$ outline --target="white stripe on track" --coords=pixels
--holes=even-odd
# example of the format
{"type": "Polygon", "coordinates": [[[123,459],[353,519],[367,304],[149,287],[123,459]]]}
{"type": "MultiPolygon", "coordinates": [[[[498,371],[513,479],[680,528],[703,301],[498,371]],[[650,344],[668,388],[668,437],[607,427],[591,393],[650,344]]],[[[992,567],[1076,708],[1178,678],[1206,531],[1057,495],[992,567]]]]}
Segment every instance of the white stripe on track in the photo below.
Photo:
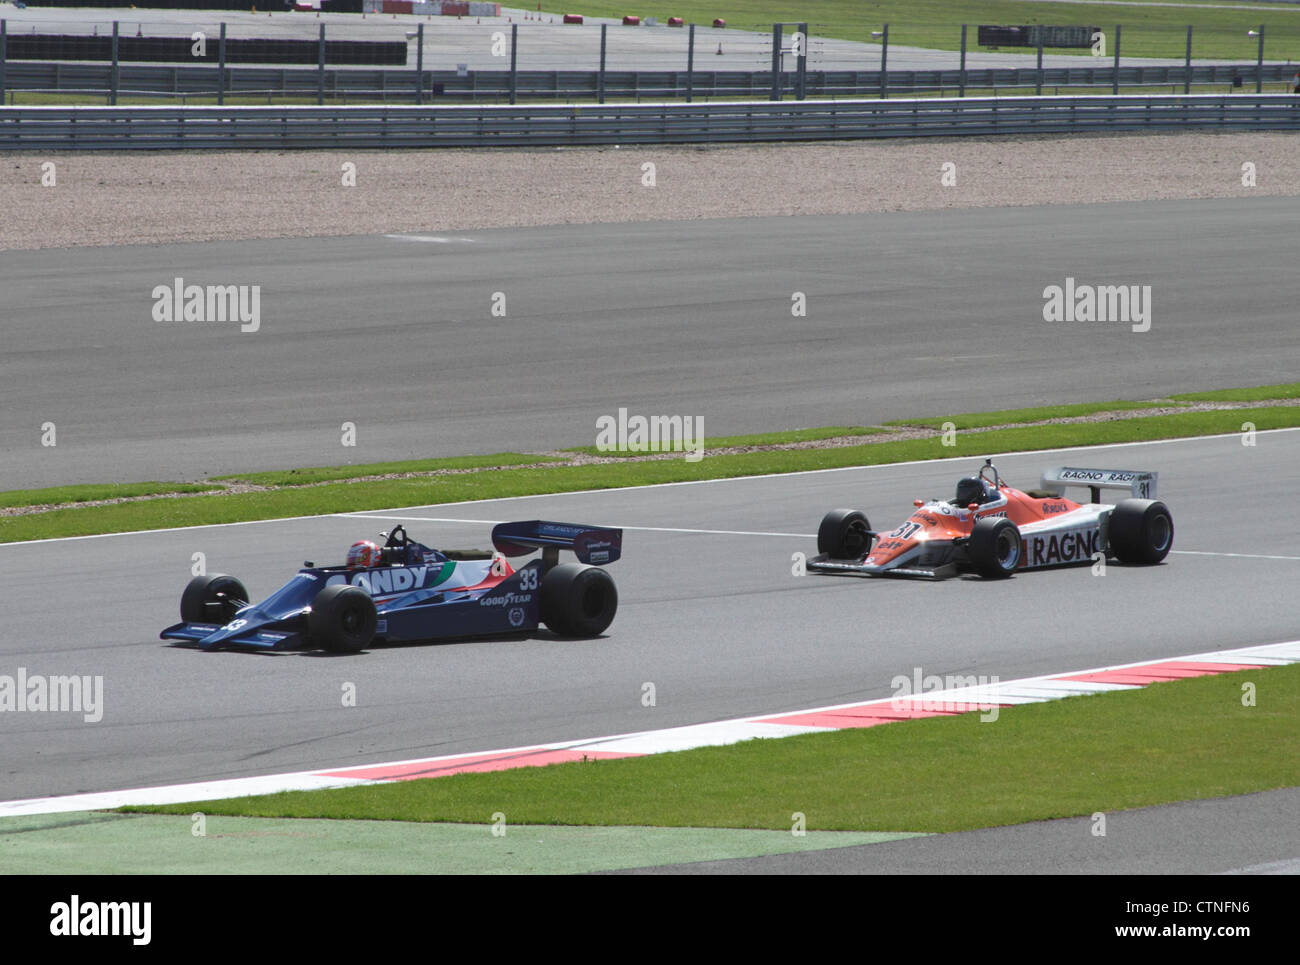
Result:
{"type": "MultiPolygon", "coordinates": [[[[866,466],[854,466],[687,481],[552,493],[543,493],[432,504],[442,506],[475,505],[530,499],[550,498],[675,487],[746,482],[756,480],[856,471],[867,471],[919,465],[937,465],[956,462],[968,463],[976,457],[962,456],[888,463],[866,466]]],[[[0,548],[47,543],[171,532],[192,529],[290,522],[300,520],[351,516],[356,514],[334,513],[188,526],[10,542],[0,542],[0,548]]],[[[1125,443],[1116,443],[1026,451],[991,453],[987,458],[1017,457],[1171,444],[1241,437],[1239,432],[1205,436],[1193,436],[1125,443]]],[[[397,513],[427,508],[430,504],[419,504],[402,507],[394,507],[377,512],[397,513]]],[[[1300,427],[1257,431],[1256,437],[1279,433],[1300,432],[1300,427]]]]}
{"type": "Polygon", "coordinates": [[[1300,557],[1296,556],[1269,555],[1203,551],[1177,550],[1170,550],[1170,554],[1226,557],[1233,558],[1241,558],[1290,561],[1300,561],[1300,557]]]}

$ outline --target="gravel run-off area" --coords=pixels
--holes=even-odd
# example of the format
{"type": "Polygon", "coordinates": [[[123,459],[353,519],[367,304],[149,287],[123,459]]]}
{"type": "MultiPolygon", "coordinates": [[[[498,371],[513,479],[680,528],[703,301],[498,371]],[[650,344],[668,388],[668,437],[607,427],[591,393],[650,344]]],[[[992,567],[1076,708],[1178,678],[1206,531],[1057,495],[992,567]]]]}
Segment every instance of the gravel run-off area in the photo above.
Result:
{"type": "Polygon", "coordinates": [[[927,209],[1300,194],[1300,141],[1284,133],[1188,133],[1120,136],[892,140],[747,146],[587,148],[512,150],[417,150],[380,152],[0,153],[0,249],[448,231],[502,227],[783,215],[838,214],[927,209]],[[1243,166],[1253,164],[1254,186],[1243,185],[1243,166]],[[942,184],[946,163],[953,182],[942,184]]]}

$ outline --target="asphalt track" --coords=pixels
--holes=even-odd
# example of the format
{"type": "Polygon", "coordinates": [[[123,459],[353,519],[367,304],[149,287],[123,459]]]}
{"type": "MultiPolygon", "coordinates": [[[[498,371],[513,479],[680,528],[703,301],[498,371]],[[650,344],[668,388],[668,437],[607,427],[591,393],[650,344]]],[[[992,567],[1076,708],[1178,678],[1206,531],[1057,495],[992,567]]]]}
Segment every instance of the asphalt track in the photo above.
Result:
{"type": "Polygon", "coordinates": [[[1300,875],[1300,829],[1295,818],[1300,802],[1300,789],[1289,788],[1228,798],[1185,802],[1107,814],[1104,836],[1094,833],[1098,826],[1092,817],[1072,818],[815,851],[643,867],[637,873],[662,874],[955,874],[1198,875],[1217,874],[1300,875]]]}
{"type": "MultiPolygon", "coordinates": [[[[592,444],[598,417],[618,412],[693,415],[714,435],[1113,398],[1150,398],[1177,391],[1292,381],[1299,350],[1297,275],[1289,266],[1300,199],[1237,199],[550,227],[408,235],[3,252],[0,257],[0,490],[82,482],[188,478],[241,471],[592,444]],[[1086,284],[1152,286],[1152,330],[1136,334],[1124,323],[1046,323],[1042,290],[1069,277],[1086,284]],[[235,322],[154,322],[152,291],[179,277],[191,285],[261,285],[261,328],[243,333],[235,322]],[[41,425],[56,424],[58,446],[41,447],[41,425]],[[340,446],[342,423],[357,426],[356,448],[340,446]],[[807,295],[807,317],[790,314],[794,291],[807,295]],[[506,317],[490,314],[495,292],[506,295],[506,317]]],[[[684,174],[661,164],[658,191],[684,174]]]]}
{"type": "Polygon", "coordinates": [[[104,719],[90,724],[76,713],[0,713],[0,800],[115,789],[423,757],[631,732],[889,696],[898,674],[983,674],[1008,679],[1296,638],[1297,620],[1288,600],[1300,563],[1293,535],[1258,507],[1293,501],[1293,470],[1300,452],[1300,431],[1262,433],[1251,448],[1235,436],[998,459],[1009,480],[1031,486],[1044,466],[1061,463],[1155,470],[1178,527],[1174,556],[1156,569],[1112,565],[1098,578],[1087,567],[1023,575],[1002,583],[968,579],[929,583],[792,576],[791,553],[815,551],[812,534],[824,509],[860,505],[879,527],[904,518],[913,497],[947,495],[973,459],[419,508],[355,517],[328,517],[0,546],[0,585],[5,587],[6,632],[0,640],[0,673],[102,675],[104,719]],[[529,637],[375,649],[357,656],[210,654],[169,647],[155,635],[173,621],[194,551],[205,552],[209,571],[234,572],[258,598],[285,581],[301,559],[335,559],[349,543],[390,525],[400,517],[417,539],[443,546],[484,545],[491,520],[540,517],[625,526],[627,556],[612,568],[622,594],[619,615],[605,639],[572,642],[541,632],[529,637]],[[655,706],[641,704],[645,682],[656,685],[655,706]],[[348,685],[355,687],[356,707],[343,706],[348,685]]]}

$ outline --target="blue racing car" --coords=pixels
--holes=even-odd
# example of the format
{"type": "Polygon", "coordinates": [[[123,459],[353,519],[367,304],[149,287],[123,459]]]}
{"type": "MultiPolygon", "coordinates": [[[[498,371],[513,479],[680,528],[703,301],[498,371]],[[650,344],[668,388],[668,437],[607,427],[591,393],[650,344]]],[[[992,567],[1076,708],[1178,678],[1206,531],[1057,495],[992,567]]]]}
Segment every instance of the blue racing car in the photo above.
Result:
{"type": "Polygon", "coordinates": [[[622,530],[537,520],[497,524],[491,534],[497,554],[485,550],[439,551],[409,539],[402,525],[382,535],[384,546],[366,540],[352,544],[344,564],[319,567],[309,562],[285,585],[255,606],[239,579],[219,573],[192,579],[181,596],[181,622],[162,631],[160,637],[203,649],[245,648],[259,650],[319,649],[354,654],[374,642],[423,641],[533,631],[541,624],[565,637],[599,637],[613,621],[618,601],[615,583],[602,567],[621,556],[622,530]],[[507,560],[540,551],[542,555],[515,570],[507,560]],[[560,550],[572,551],[579,562],[559,564],[560,550]]]}

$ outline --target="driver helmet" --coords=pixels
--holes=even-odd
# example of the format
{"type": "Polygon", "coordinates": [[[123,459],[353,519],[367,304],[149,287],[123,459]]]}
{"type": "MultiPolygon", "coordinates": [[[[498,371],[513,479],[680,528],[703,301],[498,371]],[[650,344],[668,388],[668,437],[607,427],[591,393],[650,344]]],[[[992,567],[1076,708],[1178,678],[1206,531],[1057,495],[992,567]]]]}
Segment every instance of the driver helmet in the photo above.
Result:
{"type": "Polygon", "coordinates": [[[965,477],[958,481],[955,497],[952,502],[955,506],[964,508],[972,504],[982,504],[991,500],[986,483],[978,477],[965,477]]]}
{"type": "Polygon", "coordinates": [[[380,565],[381,559],[381,551],[376,543],[369,541],[359,541],[352,544],[347,553],[346,564],[348,569],[368,568],[380,565]]]}

